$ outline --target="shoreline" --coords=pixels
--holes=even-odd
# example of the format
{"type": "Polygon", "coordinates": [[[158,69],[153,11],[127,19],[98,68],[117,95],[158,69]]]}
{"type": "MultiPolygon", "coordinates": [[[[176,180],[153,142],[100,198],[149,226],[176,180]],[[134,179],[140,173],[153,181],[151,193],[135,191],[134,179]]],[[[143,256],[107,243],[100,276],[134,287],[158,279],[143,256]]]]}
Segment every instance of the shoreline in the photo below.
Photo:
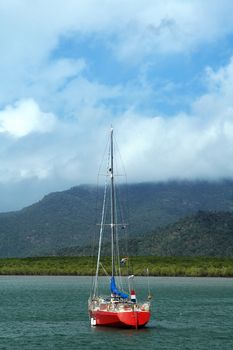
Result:
{"type": "MultiPolygon", "coordinates": [[[[183,279],[181,278],[198,279],[208,279],[212,280],[217,279],[228,280],[233,279],[233,276],[226,277],[222,276],[149,276],[149,278],[178,278],[183,279]]],[[[90,278],[94,276],[88,275],[43,275],[37,274],[31,275],[27,274],[7,275],[0,274],[0,278],[3,277],[68,277],[81,277],[83,278],[88,277],[90,278]]],[[[148,277],[140,275],[135,275],[135,277],[142,277],[146,279],[148,278],[148,277]]],[[[109,276],[99,276],[101,277],[105,277],[107,278],[109,276]]],[[[127,276],[122,276],[125,277],[127,276]]]]}
{"type": "MultiPolygon", "coordinates": [[[[122,275],[134,274],[136,276],[147,276],[146,268],[149,268],[149,276],[154,277],[233,277],[233,257],[226,257],[222,258],[218,257],[173,257],[135,256],[129,258],[130,264],[122,268],[122,275]]],[[[93,258],[84,256],[80,257],[59,257],[52,256],[48,257],[9,258],[0,258],[0,276],[89,276],[93,276],[95,269],[95,261],[93,258]]],[[[110,265],[110,257],[103,257],[102,262],[106,269],[108,274],[112,274],[108,268],[110,265]]],[[[100,276],[106,276],[106,274],[100,269],[100,276]]]]}

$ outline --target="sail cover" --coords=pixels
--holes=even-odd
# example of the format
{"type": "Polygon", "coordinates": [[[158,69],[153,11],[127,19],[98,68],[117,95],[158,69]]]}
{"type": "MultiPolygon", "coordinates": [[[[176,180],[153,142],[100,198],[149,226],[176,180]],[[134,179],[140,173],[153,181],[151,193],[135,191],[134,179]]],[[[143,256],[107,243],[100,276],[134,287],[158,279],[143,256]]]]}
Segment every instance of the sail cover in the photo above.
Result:
{"type": "Polygon", "coordinates": [[[128,298],[128,294],[122,292],[117,289],[115,282],[115,277],[113,277],[115,276],[111,277],[111,283],[110,285],[111,289],[111,293],[112,293],[124,299],[128,298]]]}

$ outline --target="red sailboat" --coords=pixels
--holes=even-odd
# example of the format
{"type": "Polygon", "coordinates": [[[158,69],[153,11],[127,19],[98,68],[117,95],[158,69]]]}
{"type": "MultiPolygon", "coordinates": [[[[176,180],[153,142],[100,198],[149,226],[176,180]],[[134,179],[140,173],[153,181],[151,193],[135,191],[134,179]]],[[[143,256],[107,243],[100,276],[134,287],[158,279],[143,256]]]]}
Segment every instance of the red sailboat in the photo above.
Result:
{"type": "Polygon", "coordinates": [[[138,302],[133,285],[134,276],[130,275],[127,279],[128,283],[129,293],[125,292],[123,288],[121,273],[121,268],[129,258],[120,258],[118,242],[118,226],[125,227],[125,224],[117,224],[117,218],[118,214],[116,206],[116,194],[114,178],[114,154],[113,133],[113,129],[111,129],[109,147],[109,162],[107,165],[107,169],[106,180],[105,185],[103,203],[102,207],[97,262],[96,271],[91,296],[88,302],[88,308],[92,327],[93,326],[105,326],[131,328],[140,328],[146,325],[150,318],[150,295],[145,302],[138,302]],[[103,233],[106,228],[110,228],[111,240],[111,267],[112,272],[109,281],[109,291],[107,296],[100,295],[98,286],[99,282],[99,271],[101,266],[105,270],[101,262],[101,252],[103,240],[103,233]],[[106,205],[108,201],[108,194],[110,197],[110,216],[106,215],[106,205]],[[108,216],[111,222],[106,223],[108,216]]]}

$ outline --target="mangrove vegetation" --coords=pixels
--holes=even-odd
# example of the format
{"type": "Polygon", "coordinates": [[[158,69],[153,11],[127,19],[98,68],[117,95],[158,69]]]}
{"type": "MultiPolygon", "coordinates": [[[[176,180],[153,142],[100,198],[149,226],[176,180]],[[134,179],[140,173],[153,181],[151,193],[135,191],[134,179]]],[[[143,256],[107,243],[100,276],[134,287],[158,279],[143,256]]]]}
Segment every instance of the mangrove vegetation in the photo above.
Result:
{"type": "MultiPolygon", "coordinates": [[[[233,277],[233,258],[193,257],[166,257],[144,256],[139,256],[135,257],[130,257],[126,265],[122,267],[122,275],[133,274],[137,276],[142,276],[147,274],[147,268],[148,268],[150,276],[172,276],[207,277],[233,277]]],[[[46,257],[24,258],[10,258],[0,259],[0,275],[75,275],[80,276],[91,275],[94,273],[95,265],[95,259],[83,256],[84,257],[46,257]]],[[[110,257],[103,257],[102,264],[104,267],[100,272],[101,275],[110,274],[110,257]]]]}

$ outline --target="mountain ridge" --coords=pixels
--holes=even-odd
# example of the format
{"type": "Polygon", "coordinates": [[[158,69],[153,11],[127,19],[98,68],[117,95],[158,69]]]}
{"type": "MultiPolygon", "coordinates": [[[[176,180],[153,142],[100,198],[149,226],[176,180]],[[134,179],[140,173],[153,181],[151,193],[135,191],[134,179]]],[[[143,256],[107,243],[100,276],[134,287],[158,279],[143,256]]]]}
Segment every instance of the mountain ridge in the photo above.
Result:
{"type": "MultiPolygon", "coordinates": [[[[47,252],[53,252],[69,246],[84,246],[91,238],[96,228],[96,204],[97,190],[95,186],[79,185],[65,191],[54,192],[45,196],[42,200],[18,211],[0,214],[0,257],[21,257],[38,255],[47,252]]],[[[204,211],[229,212],[233,211],[233,181],[226,180],[221,182],[211,182],[203,181],[193,182],[187,181],[156,183],[139,183],[128,185],[127,190],[128,201],[130,208],[130,232],[132,236],[143,235],[147,233],[174,223],[180,219],[196,213],[200,210],[204,211]]],[[[122,185],[119,190],[123,192],[127,189],[122,185]]]]}
{"type": "MultiPolygon", "coordinates": [[[[233,257],[233,212],[206,212],[200,211],[195,214],[178,220],[178,221],[163,228],[135,237],[131,237],[128,243],[128,255],[133,256],[155,256],[166,257],[170,256],[177,257],[181,256],[192,257],[204,256],[213,257],[233,257]]],[[[68,247],[57,251],[55,255],[62,256],[89,256],[92,250],[90,245],[82,247],[68,247]]],[[[103,244],[102,251],[102,255],[109,256],[111,253],[110,241],[103,244]]],[[[124,251],[125,240],[119,240],[120,251],[124,251]]]]}

